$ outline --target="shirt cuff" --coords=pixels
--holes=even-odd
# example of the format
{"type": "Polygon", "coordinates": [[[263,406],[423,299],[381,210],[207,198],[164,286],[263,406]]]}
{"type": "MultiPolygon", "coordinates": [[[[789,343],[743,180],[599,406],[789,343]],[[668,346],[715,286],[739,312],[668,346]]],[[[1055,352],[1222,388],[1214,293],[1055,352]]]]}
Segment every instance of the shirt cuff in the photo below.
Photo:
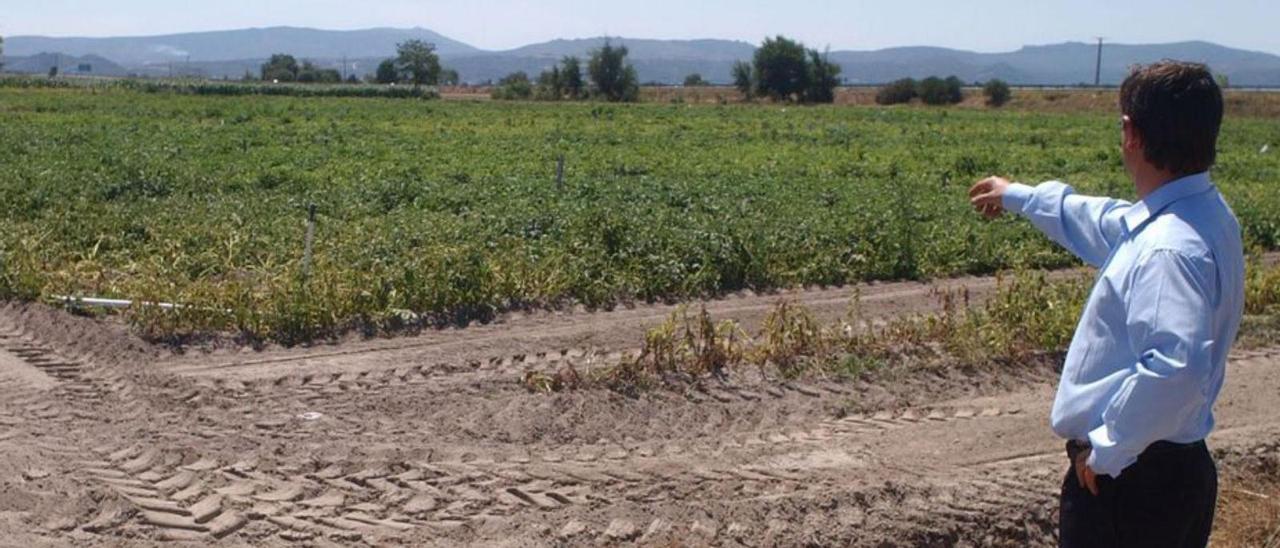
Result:
{"type": "Polygon", "coordinates": [[[1137,461],[1137,455],[1128,453],[1122,446],[1111,439],[1106,425],[1102,425],[1090,432],[1088,436],[1092,448],[1086,463],[1096,474],[1109,476],[1113,478],[1118,478],[1123,470],[1137,461]]]}
{"type": "Polygon", "coordinates": [[[1002,197],[1002,204],[1005,209],[1017,213],[1023,213],[1025,204],[1032,198],[1034,192],[1034,188],[1030,186],[1019,183],[1011,183],[1006,189],[1002,197]]]}

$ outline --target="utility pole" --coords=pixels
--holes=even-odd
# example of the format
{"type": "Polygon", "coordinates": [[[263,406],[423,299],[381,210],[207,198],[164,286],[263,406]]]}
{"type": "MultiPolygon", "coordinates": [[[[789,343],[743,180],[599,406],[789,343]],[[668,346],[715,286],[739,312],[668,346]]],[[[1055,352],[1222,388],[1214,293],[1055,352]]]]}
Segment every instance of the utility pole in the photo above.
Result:
{"type": "Polygon", "coordinates": [[[1095,87],[1100,87],[1100,75],[1102,55],[1102,50],[1104,37],[1097,37],[1097,53],[1095,69],[1095,87]]]}

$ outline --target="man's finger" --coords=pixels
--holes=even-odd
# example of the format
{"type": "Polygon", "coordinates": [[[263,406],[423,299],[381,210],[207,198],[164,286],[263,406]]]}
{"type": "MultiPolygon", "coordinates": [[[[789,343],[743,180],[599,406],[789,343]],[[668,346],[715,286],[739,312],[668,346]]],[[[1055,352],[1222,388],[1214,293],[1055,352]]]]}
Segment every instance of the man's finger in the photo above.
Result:
{"type": "Polygon", "coordinates": [[[1078,461],[1073,464],[1079,487],[1083,488],[1087,488],[1086,479],[1085,480],[1084,470],[1079,461],[1078,461]]]}
{"type": "Polygon", "coordinates": [[[971,198],[971,203],[975,205],[997,205],[1001,203],[1001,197],[996,195],[995,193],[986,193],[975,196],[971,198]]]}
{"type": "Polygon", "coordinates": [[[984,179],[976,183],[970,188],[969,193],[970,197],[973,197],[979,194],[985,193],[990,190],[990,178],[984,179]]]}
{"type": "Polygon", "coordinates": [[[1085,465],[1084,470],[1084,477],[1087,488],[1094,496],[1099,496],[1099,490],[1097,484],[1097,475],[1085,465]]]}

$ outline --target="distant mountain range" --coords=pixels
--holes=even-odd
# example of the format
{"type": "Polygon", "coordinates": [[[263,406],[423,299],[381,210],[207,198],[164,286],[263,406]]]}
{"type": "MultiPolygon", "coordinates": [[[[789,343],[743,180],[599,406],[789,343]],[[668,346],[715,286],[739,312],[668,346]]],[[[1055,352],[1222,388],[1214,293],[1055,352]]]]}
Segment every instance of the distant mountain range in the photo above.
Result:
{"type": "MultiPolygon", "coordinates": [[[[5,71],[44,73],[55,63],[63,74],[130,75],[196,75],[214,78],[238,78],[246,72],[256,73],[262,62],[273,53],[286,53],[359,76],[370,74],[380,60],[394,55],[396,44],[412,38],[435,43],[445,65],[458,70],[464,81],[476,83],[496,80],[516,70],[536,75],[567,55],[586,56],[604,43],[605,38],[550,41],[505,51],[485,51],[426,29],[381,28],[349,31],[335,31],[288,27],[275,27],[143,37],[86,38],[23,36],[5,37],[5,71]]],[[[843,67],[843,77],[851,84],[876,84],[908,76],[955,75],[968,82],[997,78],[1023,85],[1068,85],[1093,82],[1096,45],[1073,42],[1060,44],[1024,47],[1014,52],[984,53],[934,47],[906,47],[867,51],[831,51],[830,58],[843,67]]],[[[1203,62],[1238,86],[1280,86],[1280,55],[1229,48],[1206,42],[1194,41],[1151,45],[1105,44],[1101,79],[1108,84],[1120,83],[1130,65],[1170,58],[1203,62]]],[[[612,38],[613,42],[626,46],[643,82],[680,83],[687,74],[699,73],[713,83],[729,83],[732,62],[750,59],[756,47],[746,42],[722,40],[663,40],[612,38]]]]}

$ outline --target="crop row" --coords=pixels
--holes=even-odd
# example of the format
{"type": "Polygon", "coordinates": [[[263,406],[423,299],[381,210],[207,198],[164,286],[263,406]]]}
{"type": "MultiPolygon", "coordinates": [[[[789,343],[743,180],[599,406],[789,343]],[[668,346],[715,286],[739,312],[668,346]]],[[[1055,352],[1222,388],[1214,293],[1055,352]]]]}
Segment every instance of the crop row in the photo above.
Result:
{"type": "MultiPolygon", "coordinates": [[[[1064,178],[1085,191],[1132,196],[1117,149],[1118,133],[1113,117],[909,108],[547,104],[508,104],[279,97],[209,97],[106,90],[0,88],[0,297],[72,294],[186,303],[193,306],[173,315],[134,311],[134,319],[151,336],[171,337],[214,330],[236,330],[253,337],[295,342],[348,329],[483,319],[508,308],[582,305],[597,308],[632,300],[676,300],[741,290],[988,272],[1009,266],[1062,266],[1072,260],[1019,221],[984,222],[967,210],[964,191],[975,178],[1002,172],[1026,181],[1064,178]],[[318,209],[312,261],[305,269],[303,244],[308,206],[318,209]],[[556,182],[556,163],[565,161],[564,181],[556,182]]],[[[1280,241],[1280,157],[1261,146],[1280,144],[1280,121],[1232,118],[1224,131],[1216,176],[1255,245],[1274,249],[1280,241]]]]}

